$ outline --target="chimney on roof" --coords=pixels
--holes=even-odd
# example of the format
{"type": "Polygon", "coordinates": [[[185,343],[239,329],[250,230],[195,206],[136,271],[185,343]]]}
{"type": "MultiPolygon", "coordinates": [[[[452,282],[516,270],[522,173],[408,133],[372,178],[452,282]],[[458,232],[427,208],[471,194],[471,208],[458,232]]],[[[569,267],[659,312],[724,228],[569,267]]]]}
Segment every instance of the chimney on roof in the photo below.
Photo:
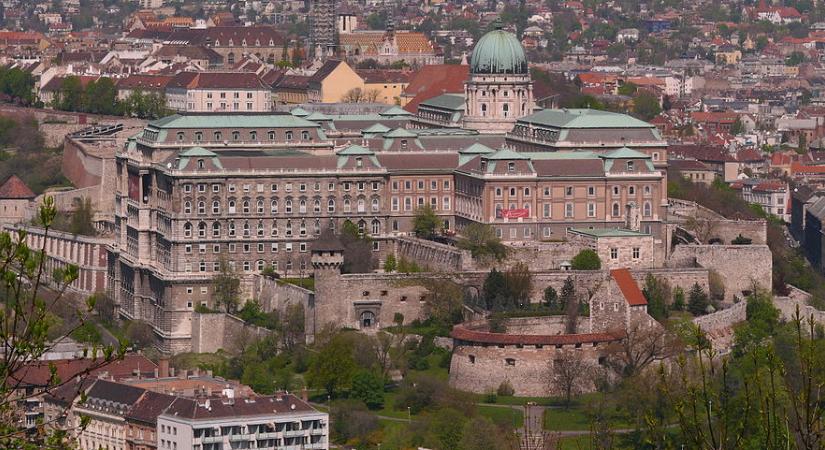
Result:
{"type": "Polygon", "coordinates": [[[169,357],[161,357],[158,362],[158,369],[156,369],[156,377],[165,378],[169,377],[170,368],[169,365],[169,357]]]}

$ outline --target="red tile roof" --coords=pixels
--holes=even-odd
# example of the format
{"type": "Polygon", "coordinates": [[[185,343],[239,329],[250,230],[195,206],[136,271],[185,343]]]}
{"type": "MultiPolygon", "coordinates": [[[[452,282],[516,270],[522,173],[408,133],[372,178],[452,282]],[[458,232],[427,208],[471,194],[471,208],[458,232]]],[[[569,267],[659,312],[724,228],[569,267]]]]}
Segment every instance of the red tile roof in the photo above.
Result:
{"type": "Polygon", "coordinates": [[[452,65],[442,64],[440,65],[427,65],[422,67],[412,78],[404,91],[404,97],[413,97],[404,107],[405,110],[416,113],[418,105],[422,102],[431,98],[447,93],[464,93],[464,84],[469,75],[469,65],[452,65]]]}
{"type": "Polygon", "coordinates": [[[15,175],[11,175],[0,188],[0,199],[32,199],[36,196],[25,183],[20,178],[15,175]]]}
{"type": "Polygon", "coordinates": [[[139,371],[144,376],[152,376],[157,366],[150,360],[140,354],[126,354],[122,360],[117,360],[101,367],[95,367],[101,365],[101,360],[95,360],[88,358],[56,360],[48,361],[39,361],[28,364],[16,371],[12,378],[23,385],[38,386],[47,386],[51,378],[50,366],[52,365],[56,368],[59,379],[65,382],[80,375],[84,375],[88,370],[90,375],[100,375],[105,374],[117,379],[127,378],[133,376],[135,371],[139,371]]]}
{"type": "Polygon", "coordinates": [[[648,303],[629,270],[625,268],[621,269],[615,269],[610,271],[611,276],[618,286],[629,306],[644,306],[648,303]]]}

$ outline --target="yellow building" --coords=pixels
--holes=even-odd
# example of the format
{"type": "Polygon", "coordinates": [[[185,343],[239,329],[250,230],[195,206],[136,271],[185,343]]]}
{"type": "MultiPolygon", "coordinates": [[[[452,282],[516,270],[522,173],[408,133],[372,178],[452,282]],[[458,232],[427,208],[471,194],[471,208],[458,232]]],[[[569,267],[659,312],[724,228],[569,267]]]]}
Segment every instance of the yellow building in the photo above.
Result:
{"type": "Polygon", "coordinates": [[[364,81],[364,89],[368,101],[395,105],[401,103],[401,96],[412,78],[413,72],[408,70],[377,70],[358,70],[357,73],[364,81]]]}
{"type": "Polygon", "coordinates": [[[331,103],[346,101],[365,101],[362,97],[365,89],[364,81],[346,62],[339,60],[327,60],[317,72],[309,78],[307,95],[310,102],[331,103]]]}
{"type": "Polygon", "coordinates": [[[718,49],[715,54],[716,64],[731,65],[737,64],[741,60],[742,56],[741,51],[735,48],[731,47],[726,47],[718,49]]]}

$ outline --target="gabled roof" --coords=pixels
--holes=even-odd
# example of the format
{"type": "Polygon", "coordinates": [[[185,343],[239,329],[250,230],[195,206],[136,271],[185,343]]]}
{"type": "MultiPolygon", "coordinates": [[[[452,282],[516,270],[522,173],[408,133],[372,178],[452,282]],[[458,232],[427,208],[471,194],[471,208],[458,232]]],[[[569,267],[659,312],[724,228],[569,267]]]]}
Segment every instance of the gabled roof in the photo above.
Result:
{"type": "Polygon", "coordinates": [[[395,105],[379,113],[382,116],[392,117],[399,116],[412,116],[413,114],[403,109],[396,105],[395,105]]]}
{"type": "Polygon", "coordinates": [[[306,120],[313,121],[331,121],[332,119],[328,116],[320,112],[314,112],[309,115],[310,116],[305,117],[306,120]]]}
{"type": "Polygon", "coordinates": [[[632,275],[628,269],[623,268],[621,269],[615,269],[610,271],[611,276],[618,286],[629,306],[644,306],[648,304],[646,299],[632,275]]]}
{"type": "Polygon", "coordinates": [[[520,122],[529,123],[560,128],[579,128],[583,129],[590,128],[650,128],[655,126],[625,114],[589,109],[545,109],[524,117],[518,120],[520,122]]]}
{"type": "Polygon", "coordinates": [[[31,190],[17,175],[11,175],[0,187],[0,199],[31,199],[35,198],[35,194],[31,190]]]}
{"type": "Polygon", "coordinates": [[[375,123],[362,130],[362,133],[367,133],[382,134],[387,132],[392,129],[381,123],[375,123]]]}
{"type": "Polygon", "coordinates": [[[371,150],[367,148],[363,147],[359,145],[351,145],[344,148],[336,153],[337,155],[342,156],[367,155],[374,155],[375,153],[371,150]]]}
{"type": "Polygon", "coordinates": [[[180,153],[179,152],[179,156],[184,157],[216,157],[217,155],[213,152],[202,147],[196,146],[197,147],[192,147],[180,153]]]}
{"type": "Polygon", "coordinates": [[[495,150],[483,144],[477,142],[462,150],[458,153],[465,154],[485,154],[494,153],[495,150]]]}
{"type": "Polygon", "coordinates": [[[531,158],[529,156],[519,153],[507,148],[502,148],[494,153],[487,155],[482,158],[492,160],[528,160],[531,158]]]}
{"type": "Polygon", "coordinates": [[[631,149],[627,147],[623,147],[612,151],[602,156],[603,158],[610,159],[640,158],[645,159],[650,158],[650,156],[641,152],[631,149]]]}
{"type": "Polygon", "coordinates": [[[393,130],[384,134],[383,137],[388,138],[414,138],[418,135],[408,129],[397,128],[393,130]]]}

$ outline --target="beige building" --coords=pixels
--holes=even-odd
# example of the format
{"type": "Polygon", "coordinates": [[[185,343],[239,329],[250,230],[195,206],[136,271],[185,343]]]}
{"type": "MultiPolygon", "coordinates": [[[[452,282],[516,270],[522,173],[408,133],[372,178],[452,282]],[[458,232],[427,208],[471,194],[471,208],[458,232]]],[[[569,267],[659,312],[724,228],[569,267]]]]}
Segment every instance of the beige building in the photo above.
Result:
{"type": "Polygon", "coordinates": [[[34,212],[35,206],[33,202],[35,195],[23,181],[16,175],[11,175],[0,187],[0,226],[4,224],[13,224],[29,221],[34,212]]]}
{"type": "Polygon", "coordinates": [[[348,94],[355,89],[364,90],[364,80],[345,62],[338,60],[328,60],[308,79],[308,101],[316,103],[334,103],[352,101],[363,102],[366,100],[359,98],[348,99],[348,94]]]}
{"type": "Polygon", "coordinates": [[[602,263],[602,269],[614,270],[624,268],[635,269],[646,269],[653,268],[656,259],[654,253],[656,247],[652,235],[634,231],[624,228],[602,229],[576,229],[570,228],[567,234],[567,241],[575,243],[580,243],[593,249],[599,257],[602,263]]]}
{"type": "Polygon", "coordinates": [[[271,111],[273,106],[270,88],[254,73],[218,72],[180,72],[166,86],[167,107],[176,111],[201,112],[254,112],[271,111]]]}

